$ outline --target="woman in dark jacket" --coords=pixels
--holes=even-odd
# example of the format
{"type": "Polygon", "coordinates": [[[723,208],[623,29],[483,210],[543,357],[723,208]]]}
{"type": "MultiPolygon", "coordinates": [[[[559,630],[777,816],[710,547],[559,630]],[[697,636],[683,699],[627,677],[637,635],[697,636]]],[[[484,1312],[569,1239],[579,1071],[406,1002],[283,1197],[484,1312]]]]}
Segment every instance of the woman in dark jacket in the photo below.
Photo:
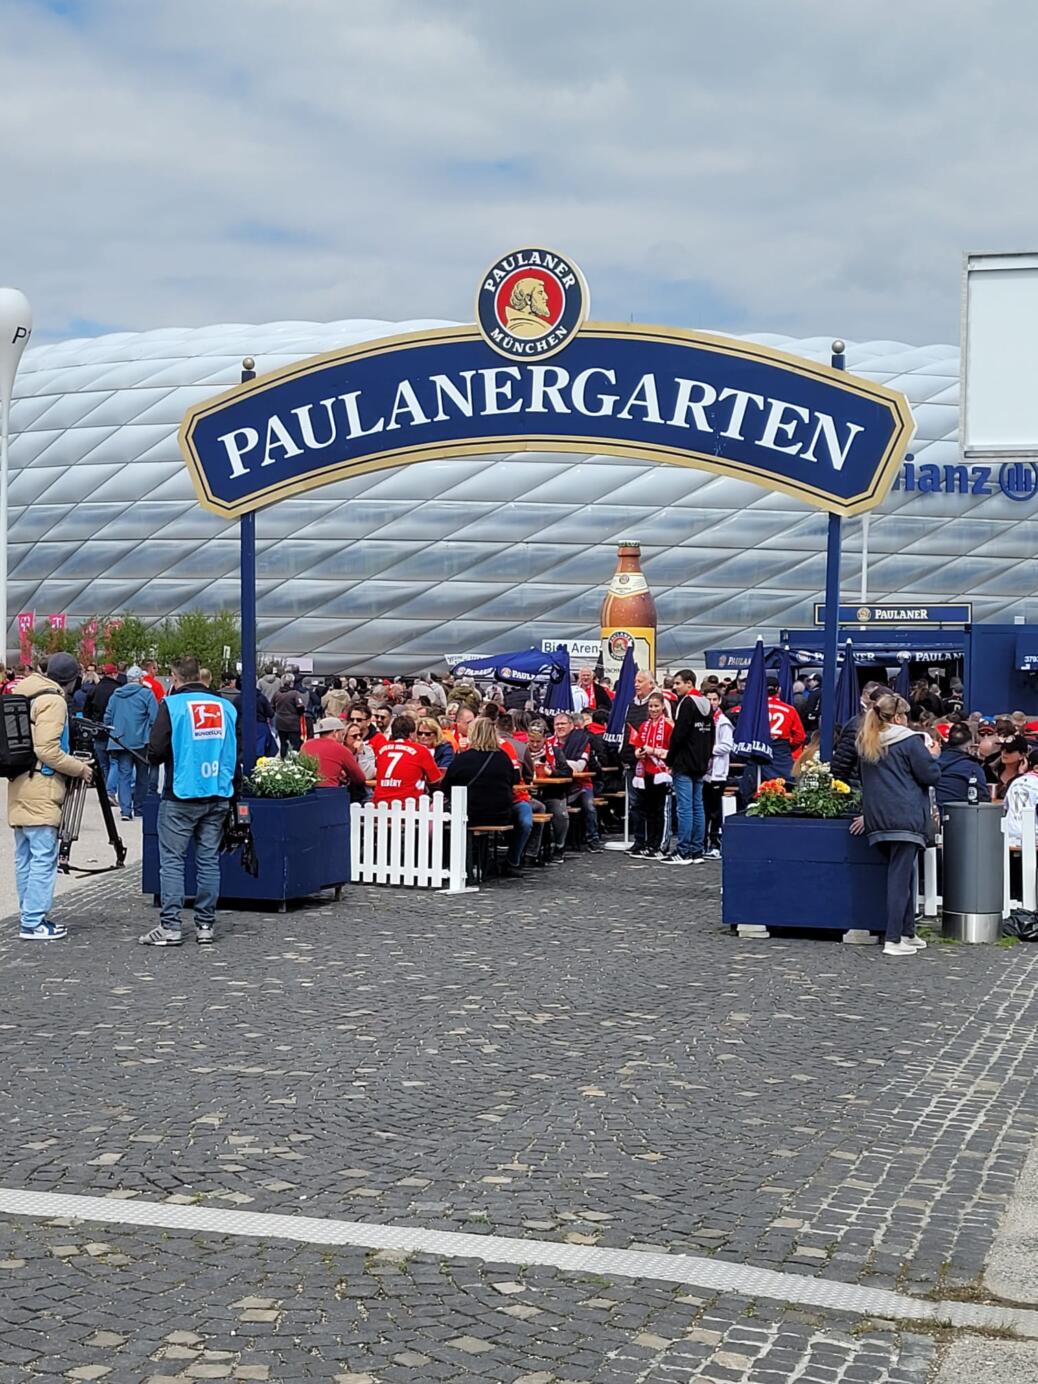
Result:
{"type": "Polygon", "coordinates": [[[864,829],[870,845],[878,846],[887,859],[887,918],[883,955],[901,957],[925,948],[925,942],[915,936],[916,870],[919,855],[930,839],[932,823],[929,789],[937,785],[941,772],[935,756],[941,751],[937,740],[929,750],[922,735],[908,729],[909,705],[903,698],[890,693],[877,698],[864,714],[857,741],[863,796],[864,829]]]}
{"type": "Polygon", "coordinates": [[[468,821],[470,826],[512,825],[513,786],[516,781],[516,766],[500,747],[495,725],[489,718],[481,717],[472,722],[468,739],[468,748],[454,756],[437,788],[449,793],[452,787],[468,787],[468,821]]]}

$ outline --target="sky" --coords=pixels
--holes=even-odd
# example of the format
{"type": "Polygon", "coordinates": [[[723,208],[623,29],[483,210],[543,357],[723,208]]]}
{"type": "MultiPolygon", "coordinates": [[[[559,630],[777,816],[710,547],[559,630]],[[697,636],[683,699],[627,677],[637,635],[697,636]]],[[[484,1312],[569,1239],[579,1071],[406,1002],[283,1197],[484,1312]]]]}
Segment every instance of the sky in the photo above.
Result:
{"type": "Polygon", "coordinates": [[[1023,0],[875,0],[867,6],[816,0],[329,0],[0,0],[0,282],[20,287],[33,302],[37,342],[112,331],[213,323],[354,318],[472,320],[476,287],[487,264],[516,246],[544,244],[580,263],[591,286],[591,319],[671,323],[713,330],[931,343],[958,341],[962,252],[1038,249],[1038,87],[1032,71],[1038,44],[1038,7],[1023,0]]]}

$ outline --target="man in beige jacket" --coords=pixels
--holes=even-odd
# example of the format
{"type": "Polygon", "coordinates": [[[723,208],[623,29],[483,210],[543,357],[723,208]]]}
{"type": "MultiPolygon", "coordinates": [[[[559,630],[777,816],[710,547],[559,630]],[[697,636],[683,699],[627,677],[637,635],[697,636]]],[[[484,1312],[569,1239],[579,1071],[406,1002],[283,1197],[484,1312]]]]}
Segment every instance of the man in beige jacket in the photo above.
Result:
{"type": "Polygon", "coordinates": [[[49,656],[46,676],[34,672],[19,683],[17,693],[31,698],[30,711],[33,745],[38,761],[33,770],[11,780],[8,787],[8,823],[14,829],[15,868],[21,925],[21,939],[47,941],[66,937],[66,929],[48,919],[56,878],[59,848],[58,831],[68,778],[79,777],[90,783],[92,766],[70,754],[67,696],[80,672],[76,658],[62,652],[49,656]]]}

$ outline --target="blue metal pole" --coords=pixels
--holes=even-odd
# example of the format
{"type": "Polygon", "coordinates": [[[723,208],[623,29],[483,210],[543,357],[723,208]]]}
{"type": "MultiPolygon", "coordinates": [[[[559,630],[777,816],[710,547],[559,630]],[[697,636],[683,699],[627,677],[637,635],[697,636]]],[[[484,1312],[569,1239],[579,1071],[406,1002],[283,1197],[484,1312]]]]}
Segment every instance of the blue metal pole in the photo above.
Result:
{"type": "MultiPolygon", "coordinates": [[[[820,722],[820,759],[829,760],[834,749],[835,721],[834,715],[839,635],[840,568],[841,544],[841,516],[830,513],[828,521],[825,598],[824,653],[821,717],[820,722]]],[[[840,340],[834,340],[831,349],[831,368],[846,370],[845,343],[840,340]]]]}
{"type": "MultiPolygon", "coordinates": [[[[257,691],[256,541],[255,510],[242,516],[240,522],[240,592],[242,647],[242,692],[240,704],[242,727],[242,760],[245,774],[251,773],[256,758],[257,691]]],[[[255,378],[254,359],[246,356],[242,363],[241,379],[242,383],[255,378]]]]}

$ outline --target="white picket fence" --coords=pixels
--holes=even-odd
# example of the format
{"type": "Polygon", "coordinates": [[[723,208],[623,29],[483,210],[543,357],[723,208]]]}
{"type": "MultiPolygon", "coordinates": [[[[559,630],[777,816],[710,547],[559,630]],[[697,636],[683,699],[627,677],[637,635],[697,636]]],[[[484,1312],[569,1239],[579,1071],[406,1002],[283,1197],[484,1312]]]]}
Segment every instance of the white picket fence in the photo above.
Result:
{"type": "MultiPolygon", "coordinates": [[[[1038,820],[1034,807],[1024,809],[1021,814],[1021,848],[1019,854],[1021,865],[1020,899],[1012,897],[1011,878],[1011,861],[1017,853],[1011,847],[1006,831],[1006,820],[1002,821],[1003,843],[1003,917],[1007,917],[1015,907],[1038,912],[1038,820]]],[[[923,864],[918,883],[919,910],[924,917],[937,917],[943,900],[937,889],[937,847],[930,847],[923,853],[923,864]]]]}
{"type": "Polygon", "coordinates": [[[453,787],[448,811],[443,793],[406,802],[353,804],[351,808],[351,882],[411,886],[421,888],[446,888],[447,893],[466,891],[467,787],[453,787]]]}
{"type": "Polygon", "coordinates": [[[1034,911],[1038,908],[1038,888],[1036,882],[1038,867],[1036,813],[1034,807],[1026,807],[1021,813],[1021,847],[1020,854],[1022,879],[1020,900],[1011,898],[1010,860],[1013,854],[1006,831],[1006,819],[1002,821],[1004,856],[1003,916],[1007,917],[1014,907],[1034,911]]]}

